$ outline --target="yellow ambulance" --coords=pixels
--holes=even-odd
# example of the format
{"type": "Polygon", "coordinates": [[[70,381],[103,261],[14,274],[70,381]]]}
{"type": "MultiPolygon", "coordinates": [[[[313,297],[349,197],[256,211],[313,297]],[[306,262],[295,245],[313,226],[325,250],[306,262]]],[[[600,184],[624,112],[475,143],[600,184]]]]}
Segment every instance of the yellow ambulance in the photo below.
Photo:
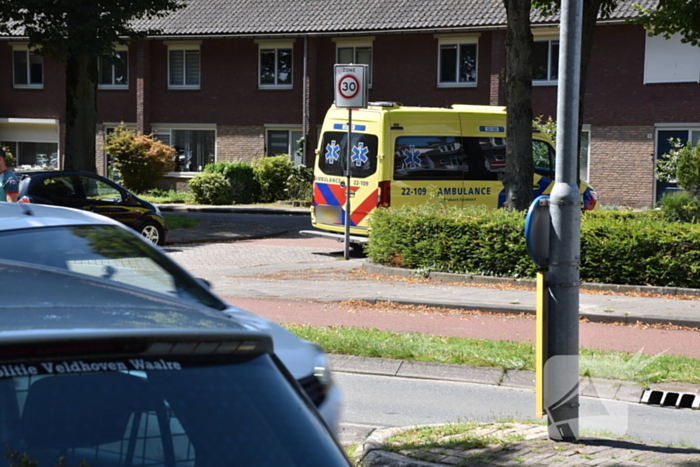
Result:
{"type": "MultiPolygon", "coordinates": [[[[350,211],[349,215],[351,243],[361,243],[366,241],[371,225],[372,212],[379,207],[426,203],[432,197],[437,196],[451,206],[484,205],[494,208],[503,207],[506,193],[502,181],[505,170],[506,108],[493,106],[454,105],[449,108],[408,107],[389,102],[369,103],[367,108],[352,111],[350,154],[351,175],[350,182],[350,211]]],[[[312,225],[321,231],[307,231],[303,233],[343,239],[345,229],[347,189],[346,167],[348,151],[348,110],[333,107],[328,111],[323,124],[315,162],[313,202],[311,209],[312,225]]],[[[554,185],[555,152],[550,139],[533,128],[533,154],[535,165],[533,197],[549,193],[554,185]]],[[[596,209],[597,195],[591,186],[581,181],[583,207],[588,210],[596,209]]]]}

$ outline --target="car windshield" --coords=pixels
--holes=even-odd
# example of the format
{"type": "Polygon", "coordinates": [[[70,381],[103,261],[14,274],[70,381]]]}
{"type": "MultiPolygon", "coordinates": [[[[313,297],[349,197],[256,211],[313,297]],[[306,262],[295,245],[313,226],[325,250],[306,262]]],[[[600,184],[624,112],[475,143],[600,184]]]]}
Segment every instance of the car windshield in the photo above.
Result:
{"type": "Polygon", "coordinates": [[[343,453],[320,420],[282,374],[269,354],[234,361],[229,354],[213,361],[211,356],[185,357],[181,355],[145,358],[80,358],[0,362],[0,439],[9,465],[24,465],[88,467],[149,466],[158,467],[289,466],[325,466],[348,465],[343,453]]]}
{"type": "Polygon", "coordinates": [[[223,309],[225,305],[173,262],[164,254],[118,226],[104,225],[74,226],[44,227],[0,232],[0,259],[29,263],[58,268],[94,277],[126,284],[153,292],[174,296],[180,299],[218,309],[223,309]]]}

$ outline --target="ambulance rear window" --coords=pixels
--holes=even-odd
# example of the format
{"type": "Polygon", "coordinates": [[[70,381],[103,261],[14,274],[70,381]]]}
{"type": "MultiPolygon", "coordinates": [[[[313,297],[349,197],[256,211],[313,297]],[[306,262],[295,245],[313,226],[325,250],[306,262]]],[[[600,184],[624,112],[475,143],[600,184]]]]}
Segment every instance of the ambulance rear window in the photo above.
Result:
{"type": "MultiPolygon", "coordinates": [[[[326,132],[323,136],[319,152],[318,166],[324,174],[334,176],[345,176],[345,171],[348,149],[348,132],[326,132]]],[[[351,176],[355,178],[365,178],[374,174],[377,169],[377,161],[378,139],[376,135],[357,133],[352,133],[352,146],[350,150],[351,176]]]]}

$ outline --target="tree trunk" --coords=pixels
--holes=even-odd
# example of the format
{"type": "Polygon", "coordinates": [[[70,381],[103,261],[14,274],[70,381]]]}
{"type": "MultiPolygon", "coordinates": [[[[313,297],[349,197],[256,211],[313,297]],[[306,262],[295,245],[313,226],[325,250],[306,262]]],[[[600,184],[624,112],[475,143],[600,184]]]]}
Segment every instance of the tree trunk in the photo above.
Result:
{"type": "Polygon", "coordinates": [[[584,122],[584,107],[587,79],[587,74],[592,52],[592,47],[597,20],[603,0],[584,0],[583,4],[582,19],[582,35],[581,52],[580,75],[579,106],[577,157],[578,176],[577,180],[580,185],[580,171],[581,135],[584,122]]]}
{"type": "Polygon", "coordinates": [[[97,58],[93,56],[69,54],[66,65],[66,124],[64,168],[70,170],[78,170],[96,173],[96,141],[97,99],[97,58]]]}
{"type": "Polygon", "coordinates": [[[532,128],[533,122],[532,99],[532,73],[533,39],[530,27],[531,0],[504,0],[507,13],[505,91],[507,111],[506,168],[504,182],[506,193],[505,206],[520,210],[527,210],[532,201],[534,168],[532,156],[532,128]]]}

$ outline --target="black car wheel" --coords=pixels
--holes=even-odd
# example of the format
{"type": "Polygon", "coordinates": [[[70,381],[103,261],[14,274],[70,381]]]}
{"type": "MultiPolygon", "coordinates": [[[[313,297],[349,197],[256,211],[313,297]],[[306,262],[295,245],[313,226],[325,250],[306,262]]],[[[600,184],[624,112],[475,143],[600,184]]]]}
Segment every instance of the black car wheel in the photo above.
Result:
{"type": "Polygon", "coordinates": [[[151,242],[158,245],[163,245],[164,241],[164,233],[162,227],[153,221],[144,222],[139,228],[138,232],[151,242]]]}

